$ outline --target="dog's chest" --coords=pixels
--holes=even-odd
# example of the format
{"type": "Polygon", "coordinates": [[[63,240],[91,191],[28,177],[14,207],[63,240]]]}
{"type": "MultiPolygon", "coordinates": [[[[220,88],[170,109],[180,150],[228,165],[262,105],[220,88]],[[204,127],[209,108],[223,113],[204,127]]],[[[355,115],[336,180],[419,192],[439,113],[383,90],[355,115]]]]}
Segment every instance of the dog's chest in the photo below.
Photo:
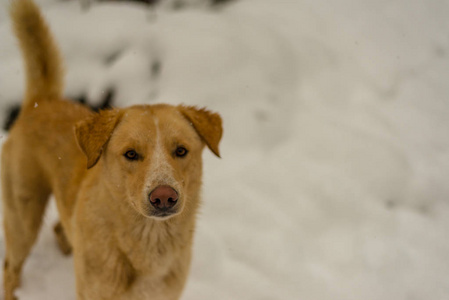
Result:
{"type": "Polygon", "coordinates": [[[178,257],[182,248],[183,240],[177,232],[164,224],[150,223],[143,225],[134,227],[125,232],[122,232],[119,238],[119,247],[130,263],[136,270],[146,274],[162,275],[169,269],[176,257],[178,257]]]}
{"type": "Polygon", "coordinates": [[[129,273],[129,287],[124,294],[124,299],[158,299],[165,300],[178,298],[173,292],[180,289],[173,289],[174,285],[182,285],[183,280],[184,268],[189,265],[188,258],[185,257],[185,251],[179,241],[175,239],[173,233],[164,232],[155,228],[145,228],[140,234],[140,239],[134,240],[136,236],[130,235],[123,237],[120,244],[122,253],[121,260],[117,265],[117,272],[129,273]]]}

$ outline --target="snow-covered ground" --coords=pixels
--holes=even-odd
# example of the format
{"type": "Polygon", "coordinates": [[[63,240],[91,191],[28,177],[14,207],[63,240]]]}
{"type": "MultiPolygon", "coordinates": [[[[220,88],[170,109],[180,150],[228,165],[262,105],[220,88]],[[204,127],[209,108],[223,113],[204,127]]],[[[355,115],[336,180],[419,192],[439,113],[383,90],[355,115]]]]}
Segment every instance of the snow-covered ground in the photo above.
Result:
{"type": "MultiPolygon", "coordinates": [[[[109,88],[116,90],[116,105],[163,102],[204,105],[221,113],[225,123],[221,160],[205,153],[204,203],[197,230],[192,271],[183,299],[188,300],[341,300],[446,300],[449,294],[449,49],[449,3],[445,0],[342,0],[328,1],[306,0],[238,0],[214,11],[200,3],[173,12],[167,6],[151,11],[140,5],[121,3],[94,4],[89,11],[82,11],[77,1],[60,2],[43,0],[41,4],[66,58],[67,80],[66,95],[72,97],[86,95],[91,104],[98,103],[109,88]]],[[[51,207],[39,241],[26,265],[20,299],[75,299],[71,259],[62,257],[57,251],[51,229],[56,214],[51,207]]],[[[7,19],[6,0],[0,0],[0,112],[19,101],[23,90],[22,65],[7,19]]]]}

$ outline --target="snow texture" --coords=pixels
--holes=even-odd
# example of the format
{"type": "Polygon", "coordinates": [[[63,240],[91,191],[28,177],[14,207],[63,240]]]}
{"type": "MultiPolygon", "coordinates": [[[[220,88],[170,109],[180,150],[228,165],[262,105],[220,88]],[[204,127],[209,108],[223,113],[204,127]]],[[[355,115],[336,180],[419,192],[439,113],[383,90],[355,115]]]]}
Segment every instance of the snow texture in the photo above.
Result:
{"type": "MultiPolygon", "coordinates": [[[[66,95],[71,98],[85,95],[91,104],[98,104],[109,89],[116,90],[115,105],[164,102],[206,106],[221,113],[225,126],[221,160],[205,153],[204,202],[197,227],[192,270],[183,299],[305,300],[446,300],[449,294],[449,108],[449,2],[442,0],[345,0],[327,1],[305,0],[241,0],[213,10],[201,1],[186,1],[183,9],[173,11],[167,3],[153,10],[131,3],[93,3],[89,10],[82,10],[77,1],[60,2],[39,0],[66,60],[66,95]]],[[[55,208],[51,205],[38,243],[25,267],[20,299],[75,299],[72,260],[61,256],[56,248],[51,227],[56,218],[55,208]]],[[[6,14],[7,0],[0,0],[0,109],[3,113],[10,105],[19,103],[23,90],[23,66],[6,14]]]]}

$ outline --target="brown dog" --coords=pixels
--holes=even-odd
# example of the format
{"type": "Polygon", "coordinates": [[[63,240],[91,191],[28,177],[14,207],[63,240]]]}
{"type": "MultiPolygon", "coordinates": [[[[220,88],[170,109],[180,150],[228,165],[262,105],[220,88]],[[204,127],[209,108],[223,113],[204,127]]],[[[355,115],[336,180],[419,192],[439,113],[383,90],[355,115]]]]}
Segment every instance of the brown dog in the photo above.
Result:
{"type": "Polygon", "coordinates": [[[49,195],[54,193],[61,222],[55,227],[58,243],[66,254],[73,248],[77,285],[77,298],[93,300],[110,299],[137,299],[170,300],[179,298],[188,274],[196,213],[199,204],[202,172],[202,151],[206,145],[218,156],[218,145],[222,135],[221,117],[217,114],[195,107],[162,105],[136,106],[93,113],[83,106],[61,99],[62,87],[62,71],[58,50],[38,9],[31,0],[15,0],[12,6],[11,15],[25,60],[27,88],[23,108],[3,147],[2,160],[3,205],[6,248],[4,267],[4,288],[6,300],[14,299],[14,291],[19,285],[22,266],[36,239],[49,195]]]}

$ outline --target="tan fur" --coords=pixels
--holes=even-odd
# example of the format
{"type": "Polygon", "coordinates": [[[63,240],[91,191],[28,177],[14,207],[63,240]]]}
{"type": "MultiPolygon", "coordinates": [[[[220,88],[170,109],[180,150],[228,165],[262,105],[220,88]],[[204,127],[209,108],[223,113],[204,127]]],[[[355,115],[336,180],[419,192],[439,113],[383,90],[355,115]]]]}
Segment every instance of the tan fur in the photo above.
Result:
{"type": "Polygon", "coordinates": [[[12,17],[25,58],[27,74],[27,91],[25,105],[3,147],[1,168],[6,252],[4,266],[4,300],[14,300],[14,290],[19,286],[22,266],[36,239],[49,195],[54,193],[60,218],[55,230],[58,244],[63,252],[68,253],[73,250],[77,284],[77,300],[126,299],[179,300],[188,273],[196,212],[199,205],[202,170],[202,151],[206,145],[218,155],[218,144],[222,135],[221,120],[218,114],[192,107],[163,105],[141,106],[106,111],[96,114],[81,105],[55,98],[60,92],[62,77],[57,50],[36,6],[29,0],[15,0],[12,11],[12,17]],[[148,200],[149,193],[160,185],[168,185],[177,191],[179,198],[172,215],[158,218],[148,200]],[[130,161],[123,155],[131,149],[138,153],[139,159],[130,161]],[[180,145],[189,150],[186,157],[176,157],[175,152],[180,145]],[[34,41],[40,48],[37,52],[30,48],[34,41]],[[43,72],[41,66],[50,66],[51,72],[43,72]],[[38,101],[38,107],[31,106],[29,101],[38,101]],[[25,24],[34,24],[33,31],[25,24]]]}
{"type": "Polygon", "coordinates": [[[185,117],[187,117],[190,121],[199,134],[210,148],[213,153],[220,157],[219,150],[218,146],[222,136],[222,122],[221,118],[218,114],[210,112],[204,109],[198,109],[194,107],[181,107],[181,110],[185,117]]]}
{"type": "Polygon", "coordinates": [[[10,12],[14,30],[18,38],[25,62],[27,88],[23,105],[25,108],[34,106],[42,97],[48,98],[45,100],[56,100],[61,98],[63,87],[63,74],[59,51],[48,28],[35,4],[30,0],[20,0],[18,1],[12,1],[10,12]]]}

